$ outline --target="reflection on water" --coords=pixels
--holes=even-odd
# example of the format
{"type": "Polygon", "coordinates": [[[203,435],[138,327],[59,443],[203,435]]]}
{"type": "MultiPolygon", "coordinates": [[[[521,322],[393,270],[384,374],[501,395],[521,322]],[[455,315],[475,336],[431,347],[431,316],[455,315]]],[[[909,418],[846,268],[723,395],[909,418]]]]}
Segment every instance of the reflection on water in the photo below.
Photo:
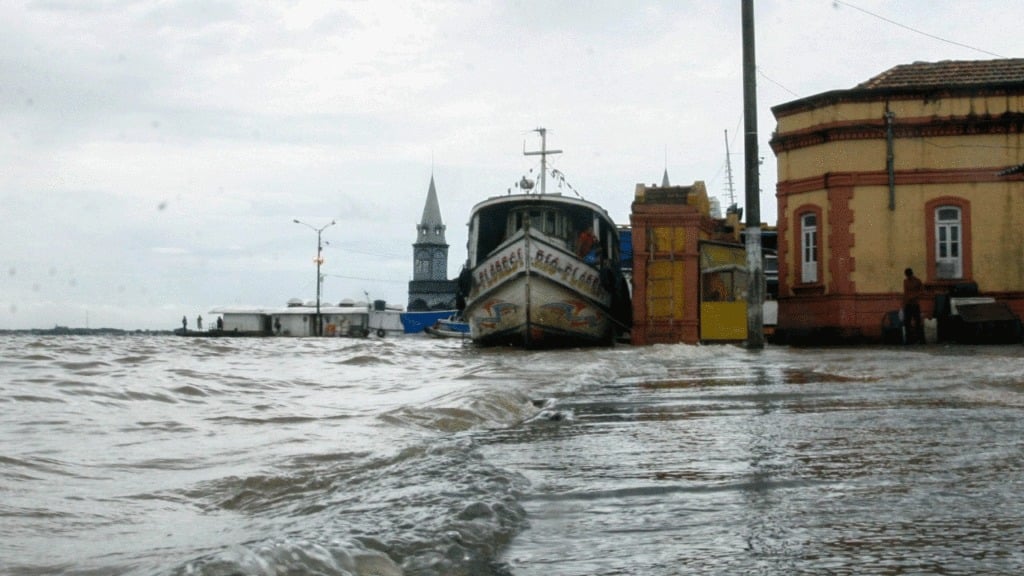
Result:
{"type": "Polygon", "coordinates": [[[1024,491],[1024,348],[941,347],[747,351],[733,347],[668,346],[539,352],[464,347],[461,343],[421,338],[377,340],[6,337],[0,344],[0,574],[263,574],[544,575],[643,574],[1018,574],[1024,569],[1024,491]]]}

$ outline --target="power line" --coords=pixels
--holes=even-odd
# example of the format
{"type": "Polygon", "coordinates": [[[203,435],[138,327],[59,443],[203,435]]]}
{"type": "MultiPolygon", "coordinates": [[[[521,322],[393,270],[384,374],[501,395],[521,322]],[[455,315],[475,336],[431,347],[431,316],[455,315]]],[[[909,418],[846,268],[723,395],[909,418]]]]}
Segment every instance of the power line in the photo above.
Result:
{"type": "Polygon", "coordinates": [[[1005,56],[966,44],[954,41],[932,34],[923,31],[901,23],[872,12],[843,0],[833,0],[833,5],[840,5],[848,7],[891,24],[936,40],[957,46],[965,48],[1000,58],[1005,58],[1005,56]]]}
{"type": "Polygon", "coordinates": [[[352,280],[356,280],[376,282],[399,283],[405,284],[409,280],[395,280],[383,278],[374,278],[351,276],[346,275],[330,274],[322,274],[326,277],[339,278],[352,280]]]}
{"type": "Polygon", "coordinates": [[[352,248],[345,244],[332,244],[331,247],[341,249],[343,254],[348,253],[358,254],[378,257],[383,258],[407,258],[407,256],[399,254],[396,252],[375,252],[352,248]]]}
{"type": "Polygon", "coordinates": [[[799,98],[801,96],[795,92],[777,81],[769,77],[764,73],[760,67],[756,68],[758,74],[762,77],[790,94],[795,97],[799,98]]]}

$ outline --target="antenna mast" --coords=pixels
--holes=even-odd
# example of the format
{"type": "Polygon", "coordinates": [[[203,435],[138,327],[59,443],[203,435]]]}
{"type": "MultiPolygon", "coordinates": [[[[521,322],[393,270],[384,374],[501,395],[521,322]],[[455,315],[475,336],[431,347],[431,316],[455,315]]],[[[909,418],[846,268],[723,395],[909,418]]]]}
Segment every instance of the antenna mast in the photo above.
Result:
{"type": "Polygon", "coordinates": [[[728,131],[726,128],[725,132],[726,162],[727,188],[729,195],[730,206],[735,204],[733,176],[731,166],[731,161],[729,147],[728,131]]]}
{"type": "Polygon", "coordinates": [[[550,154],[555,154],[562,153],[562,150],[546,150],[546,128],[538,128],[533,130],[541,135],[542,143],[540,151],[535,151],[527,152],[524,144],[524,155],[528,156],[535,155],[541,155],[541,161],[540,194],[545,194],[546,190],[546,175],[547,171],[546,162],[546,156],[550,154]]]}

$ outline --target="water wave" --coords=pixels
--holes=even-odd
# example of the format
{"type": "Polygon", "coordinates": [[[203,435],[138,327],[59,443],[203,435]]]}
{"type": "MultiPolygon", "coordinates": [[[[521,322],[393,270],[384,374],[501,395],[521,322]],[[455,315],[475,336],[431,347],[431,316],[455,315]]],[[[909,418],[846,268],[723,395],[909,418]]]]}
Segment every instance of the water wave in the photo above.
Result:
{"type": "Polygon", "coordinates": [[[1018,573],[1024,514],[1016,503],[1024,476],[1024,353],[1020,348],[823,350],[670,345],[548,352],[472,348],[457,342],[415,337],[379,339],[196,339],[165,337],[18,337],[0,339],[0,557],[11,574],[233,575],[238,574],[409,575],[676,574],[681,566],[696,573],[1018,573]]]}

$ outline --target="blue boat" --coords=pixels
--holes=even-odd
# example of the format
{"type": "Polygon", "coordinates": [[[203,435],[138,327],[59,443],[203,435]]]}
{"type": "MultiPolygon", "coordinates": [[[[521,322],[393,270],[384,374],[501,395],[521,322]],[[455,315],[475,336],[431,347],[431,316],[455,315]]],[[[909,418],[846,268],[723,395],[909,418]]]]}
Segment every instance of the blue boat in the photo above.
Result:
{"type": "Polygon", "coordinates": [[[455,310],[426,310],[422,311],[411,311],[401,312],[400,318],[405,334],[421,334],[428,328],[432,327],[438,320],[447,319],[459,313],[455,310]]]}
{"type": "Polygon", "coordinates": [[[470,324],[456,314],[448,318],[439,319],[431,326],[424,329],[424,332],[432,336],[440,338],[457,338],[464,339],[470,337],[470,324]]]}

